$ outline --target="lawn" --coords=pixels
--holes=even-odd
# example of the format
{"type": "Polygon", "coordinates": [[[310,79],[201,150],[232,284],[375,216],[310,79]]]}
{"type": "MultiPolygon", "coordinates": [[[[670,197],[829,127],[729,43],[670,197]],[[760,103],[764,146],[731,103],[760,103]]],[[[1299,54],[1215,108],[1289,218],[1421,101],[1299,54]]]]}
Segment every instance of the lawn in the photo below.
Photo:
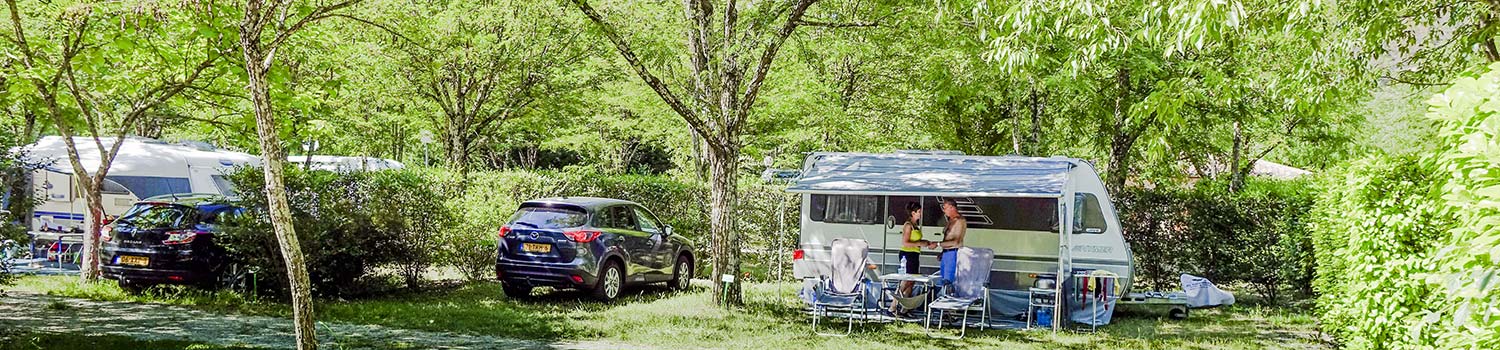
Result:
{"type": "MultiPolygon", "coordinates": [[[[601,340],[642,347],[685,348],[756,349],[816,348],[821,349],[953,349],[969,347],[1023,349],[1322,349],[1314,319],[1296,309],[1253,306],[1243,306],[1197,311],[1186,321],[1165,320],[1163,314],[1121,309],[1114,324],[1101,328],[1098,333],[989,330],[971,333],[963,341],[928,338],[919,324],[870,324],[856,327],[855,335],[845,338],[813,336],[806,316],[798,311],[799,301],[793,297],[794,285],[785,283],[747,285],[745,307],[733,312],[716,309],[706,289],[672,293],[661,288],[644,288],[625,295],[622,300],[607,304],[581,300],[578,294],[566,292],[547,293],[522,302],[504,297],[497,283],[483,282],[432,288],[424,292],[348,301],[325,300],[316,305],[320,321],[378,325],[401,328],[548,341],[601,340]]],[[[285,306],[271,302],[247,299],[228,293],[209,293],[187,289],[159,290],[144,296],[129,296],[110,284],[79,284],[70,278],[26,277],[12,289],[89,299],[185,305],[216,312],[284,316],[289,312],[285,306]]]]}
{"type": "Polygon", "coordinates": [[[134,350],[165,349],[218,350],[254,350],[254,348],[236,347],[229,347],[181,341],[166,341],[158,340],[150,341],[115,335],[85,335],[29,332],[24,330],[8,329],[0,329],[0,350],[78,349],[106,350],[115,349],[130,349],[134,350]]]}

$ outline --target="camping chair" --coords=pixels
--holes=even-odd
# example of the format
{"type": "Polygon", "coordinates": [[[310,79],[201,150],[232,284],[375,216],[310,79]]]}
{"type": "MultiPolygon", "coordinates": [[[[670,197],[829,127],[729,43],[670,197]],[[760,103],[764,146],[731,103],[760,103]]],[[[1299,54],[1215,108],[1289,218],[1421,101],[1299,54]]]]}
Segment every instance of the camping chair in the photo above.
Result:
{"type": "Polygon", "coordinates": [[[981,313],[980,324],[988,324],[989,292],[988,285],[994,256],[992,249],[963,247],[957,253],[956,279],[944,287],[937,298],[928,307],[933,311],[928,314],[924,326],[928,331],[928,335],[932,336],[933,313],[939,315],[937,328],[941,328],[943,314],[947,311],[962,311],[961,330],[956,340],[965,336],[969,312],[977,307],[981,313]]]}
{"type": "Polygon", "coordinates": [[[856,239],[835,239],[831,244],[832,250],[830,266],[830,275],[823,279],[823,285],[813,303],[813,319],[812,323],[815,333],[821,336],[846,336],[852,333],[855,313],[858,313],[862,322],[867,319],[869,310],[865,305],[867,292],[865,286],[868,281],[865,275],[869,244],[865,241],[856,239]],[[831,316],[833,311],[841,311],[847,314],[848,326],[843,334],[818,332],[819,318],[831,316]]]}

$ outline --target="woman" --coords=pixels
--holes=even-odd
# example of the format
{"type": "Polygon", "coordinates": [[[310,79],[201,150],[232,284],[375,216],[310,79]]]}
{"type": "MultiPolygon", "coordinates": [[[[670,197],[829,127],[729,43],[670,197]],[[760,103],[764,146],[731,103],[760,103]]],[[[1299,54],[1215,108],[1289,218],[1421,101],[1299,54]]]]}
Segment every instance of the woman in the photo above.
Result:
{"type": "MultiPolygon", "coordinates": [[[[919,274],[921,249],[934,247],[936,243],[923,240],[920,224],[922,216],[922,211],[920,202],[913,201],[905,205],[909,215],[903,227],[902,234],[902,245],[899,255],[904,274],[919,274]]],[[[903,281],[898,288],[897,296],[909,298],[915,282],[911,281],[903,281]]],[[[891,312],[895,314],[900,303],[893,303],[891,312]]]]}

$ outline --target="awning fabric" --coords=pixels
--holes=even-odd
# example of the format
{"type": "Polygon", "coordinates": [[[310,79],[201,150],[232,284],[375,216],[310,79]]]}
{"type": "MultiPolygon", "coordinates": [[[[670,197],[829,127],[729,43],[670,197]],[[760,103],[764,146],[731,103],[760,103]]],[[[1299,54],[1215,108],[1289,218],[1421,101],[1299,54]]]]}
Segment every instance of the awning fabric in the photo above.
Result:
{"type": "Polygon", "coordinates": [[[1072,159],[1007,156],[1000,157],[935,154],[917,154],[815,153],[809,157],[801,176],[787,191],[798,193],[915,195],[996,196],[1062,197],[1067,174],[1074,166],[1072,159]]]}

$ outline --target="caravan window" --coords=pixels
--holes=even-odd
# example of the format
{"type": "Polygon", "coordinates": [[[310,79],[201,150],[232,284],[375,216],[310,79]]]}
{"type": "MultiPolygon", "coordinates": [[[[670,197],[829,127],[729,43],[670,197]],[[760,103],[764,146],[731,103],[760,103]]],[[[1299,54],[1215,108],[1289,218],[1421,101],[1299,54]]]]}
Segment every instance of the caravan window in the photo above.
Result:
{"type": "Polygon", "coordinates": [[[1075,194],[1074,233],[1101,234],[1106,231],[1107,225],[1100,202],[1097,196],[1092,193],[1079,193],[1075,194]]]}
{"type": "Polygon", "coordinates": [[[117,182],[107,178],[103,181],[101,194],[118,195],[127,195],[131,194],[125,187],[117,182]]]}
{"type": "MultiPolygon", "coordinates": [[[[966,218],[969,229],[988,229],[1030,231],[1058,232],[1058,200],[1053,198],[1003,197],[952,197],[958,205],[958,212],[966,218]]],[[[940,209],[942,197],[926,197],[924,207],[935,209],[924,210],[924,226],[944,227],[947,223],[946,217],[940,209]]]]}
{"type": "Polygon", "coordinates": [[[811,198],[811,207],[810,216],[813,221],[832,223],[863,224],[872,224],[880,222],[881,212],[881,197],[877,196],[843,195],[825,195],[813,194],[811,198]]]}

